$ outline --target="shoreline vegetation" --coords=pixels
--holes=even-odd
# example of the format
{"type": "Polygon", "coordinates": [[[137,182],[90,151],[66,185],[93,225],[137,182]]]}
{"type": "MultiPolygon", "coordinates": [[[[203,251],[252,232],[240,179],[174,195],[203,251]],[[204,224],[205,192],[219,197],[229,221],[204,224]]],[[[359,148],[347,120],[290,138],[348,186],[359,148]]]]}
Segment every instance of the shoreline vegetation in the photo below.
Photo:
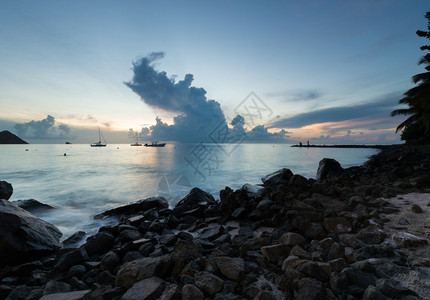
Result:
{"type": "Polygon", "coordinates": [[[322,144],[324,145],[312,144],[305,144],[307,145],[299,144],[295,144],[290,147],[309,148],[368,148],[383,149],[391,147],[400,146],[402,145],[370,145],[360,144],[362,145],[356,144],[348,144],[344,145],[340,144],[336,145],[328,145],[322,144]]]}
{"type": "Polygon", "coordinates": [[[315,179],[304,177],[285,168],[263,177],[261,186],[246,185],[234,191],[228,187],[220,191],[219,199],[197,188],[192,189],[174,208],[169,208],[167,201],[161,197],[148,198],[101,213],[96,218],[116,218],[117,225],[101,227],[97,234],[85,239],[85,233],[79,232],[59,244],[61,233],[52,225],[36,218],[28,212],[7,200],[13,192],[12,186],[4,181],[0,182],[0,216],[3,222],[0,228],[0,299],[256,299],[423,299],[430,297],[430,252],[428,228],[430,208],[430,157],[428,148],[402,145],[385,146],[362,165],[345,169],[335,160],[327,158],[321,160],[315,179]],[[30,233],[30,225],[37,225],[38,239],[33,241],[34,234],[27,238],[23,232],[30,233]],[[27,220],[29,227],[20,228],[21,220],[27,220]]]}

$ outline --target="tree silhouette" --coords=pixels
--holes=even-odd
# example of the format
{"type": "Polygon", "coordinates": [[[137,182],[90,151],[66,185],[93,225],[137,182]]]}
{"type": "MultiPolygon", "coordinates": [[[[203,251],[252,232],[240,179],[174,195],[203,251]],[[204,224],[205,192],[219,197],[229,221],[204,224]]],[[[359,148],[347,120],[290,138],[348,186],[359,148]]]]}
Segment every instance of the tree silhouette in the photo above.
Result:
{"type": "MultiPolygon", "coordinates": [[[[391,114],[391,116],[402,115],[411,115],[404,121],[398,125],[396,132],[404,129],[400,138],[408,143],[426,143],[430,142],[430,53],[428,53],[420,59],[419,64],[424,64],[427,72],[421,73],[414,76],[412,78],[413,83],[418,85],[404,93],[404,97],[398,102],[401,104],[408,104],[408,108],[394,110],[391,114]]],[[[426,13],[425,17],[428,21],[427,26],[428,31],[423,31],[419,30],[415,33],[420,37],[424,37],[430,40],[430,11],[426,13]]],[[[419,48],[423,51],[430,51],[430,45],[426,45],[419,48]]]]}

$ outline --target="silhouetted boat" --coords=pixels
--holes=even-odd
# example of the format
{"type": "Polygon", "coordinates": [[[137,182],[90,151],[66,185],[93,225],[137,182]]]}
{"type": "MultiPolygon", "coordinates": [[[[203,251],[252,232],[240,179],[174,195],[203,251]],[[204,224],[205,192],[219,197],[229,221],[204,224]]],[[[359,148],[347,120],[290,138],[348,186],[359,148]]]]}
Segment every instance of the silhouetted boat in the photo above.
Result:
{"type": "Polygon", "coordinates": [[[73,144],[70,142],[65,142],[65,144],[73,144]]]}
{"type": "Polygon", "coordinates": [[[138,142],[138,136],[137,134],[137,138],[135,143],[131,144],[131,146],[142,146],[142,144],[138,142]]]}
{"type": "Polygon", "coordinates": [[[91,147],[106,147],[107,144],[106,143],[103,136],[102,135],[100,131],[100,129],[98,129],[99,137],[99,141],[95,143],[93,143],[92,142],[91,147]],[[103,143],[102,144],[101,139],[102,137],[105,143],[103,143]]]}
{"type": "Polygon", "coordinates": [[[145,143],[144,146],[147,147],[163,147],[167,144],[165,143],[158,143],[157,141],[153,141],[151,144],[145,143]]]}

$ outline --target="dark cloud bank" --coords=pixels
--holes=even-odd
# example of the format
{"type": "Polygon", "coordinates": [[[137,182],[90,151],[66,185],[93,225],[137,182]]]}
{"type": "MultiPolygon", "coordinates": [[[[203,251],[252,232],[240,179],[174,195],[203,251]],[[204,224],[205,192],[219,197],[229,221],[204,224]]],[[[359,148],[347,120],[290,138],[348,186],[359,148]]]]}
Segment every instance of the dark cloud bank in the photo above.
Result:
{"type": "MultiPolygon", "coordinates": [[[[140,97],[142,101],[152,107],[172,112],[177,114],[174,118],[174,123],[170,125],[164,122],[160,118],[156,117],[156,124],[149,127],[144,127],[139,134],[139,138],[150,140],[168,140],[186,142],[214,142],[214,131],[221,129],[227,132],[230,136],[240,132],[245,134],[244,141],[285,141],[287,132],[283,130],[277,133],[270,133],[262,124],[248,131],[244,130],[245,119],[238,115],[231,122],[227,120],[218,101],[206,98],[206,90],[192,86],[193,78],[192,74],[185,75],[183,80],[176,82],[174,78],[169,78],[165,72],[159,72],[154,69],[154,62],[164,57],[164,52],[156,52],[139,59],[133,63],[133,80],[124,83],[140,97]]],[[[136,132],[130,130],[130,136],[136,136],[136,132]]]]}
{"type": "Polygon", "coordinates": [[[68,126],[63,124],[55,125],[55,119],[52,115],[47,115],[46,119],[36,121],[34,120],[24,123],[19,123],[14,125],[14,129],[16,134],[22,138],[35,139],[67,139],[71,137],[71,131],[68,126]]]}

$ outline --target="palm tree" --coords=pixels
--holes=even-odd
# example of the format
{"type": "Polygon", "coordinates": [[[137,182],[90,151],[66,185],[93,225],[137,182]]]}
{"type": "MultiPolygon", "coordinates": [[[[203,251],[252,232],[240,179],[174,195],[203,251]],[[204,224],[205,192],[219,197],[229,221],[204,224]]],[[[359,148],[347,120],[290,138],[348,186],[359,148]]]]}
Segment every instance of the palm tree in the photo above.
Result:
{"type": "MultiPolygon", "coordinates": [[[[419,64],[424,64],[427,72],[421,73],[414,76],[412,78],[413,83],[418,85],[404,93],[404,97],[398,102],[401,104],[406,104],[410,107],[394,110],[391,114],[391,116],[402,115],[411,115],[404,121],[397,126],[396,131],[397,132],[403,129],[403,131],[401,136],[402,140],[409,141],[416,140],[414,141],[429,142],[430,140],[430,52],[420,59],[419,64]]],[[[423,31],[419,30],[416,32],[418,36],[428,38],[430,41],[430,12],[427,12],[425,16],[428,21],[428,31],[423,31]]],[[[419,49],[430,51],[430,45],[425,45],[419,49]]]]}

